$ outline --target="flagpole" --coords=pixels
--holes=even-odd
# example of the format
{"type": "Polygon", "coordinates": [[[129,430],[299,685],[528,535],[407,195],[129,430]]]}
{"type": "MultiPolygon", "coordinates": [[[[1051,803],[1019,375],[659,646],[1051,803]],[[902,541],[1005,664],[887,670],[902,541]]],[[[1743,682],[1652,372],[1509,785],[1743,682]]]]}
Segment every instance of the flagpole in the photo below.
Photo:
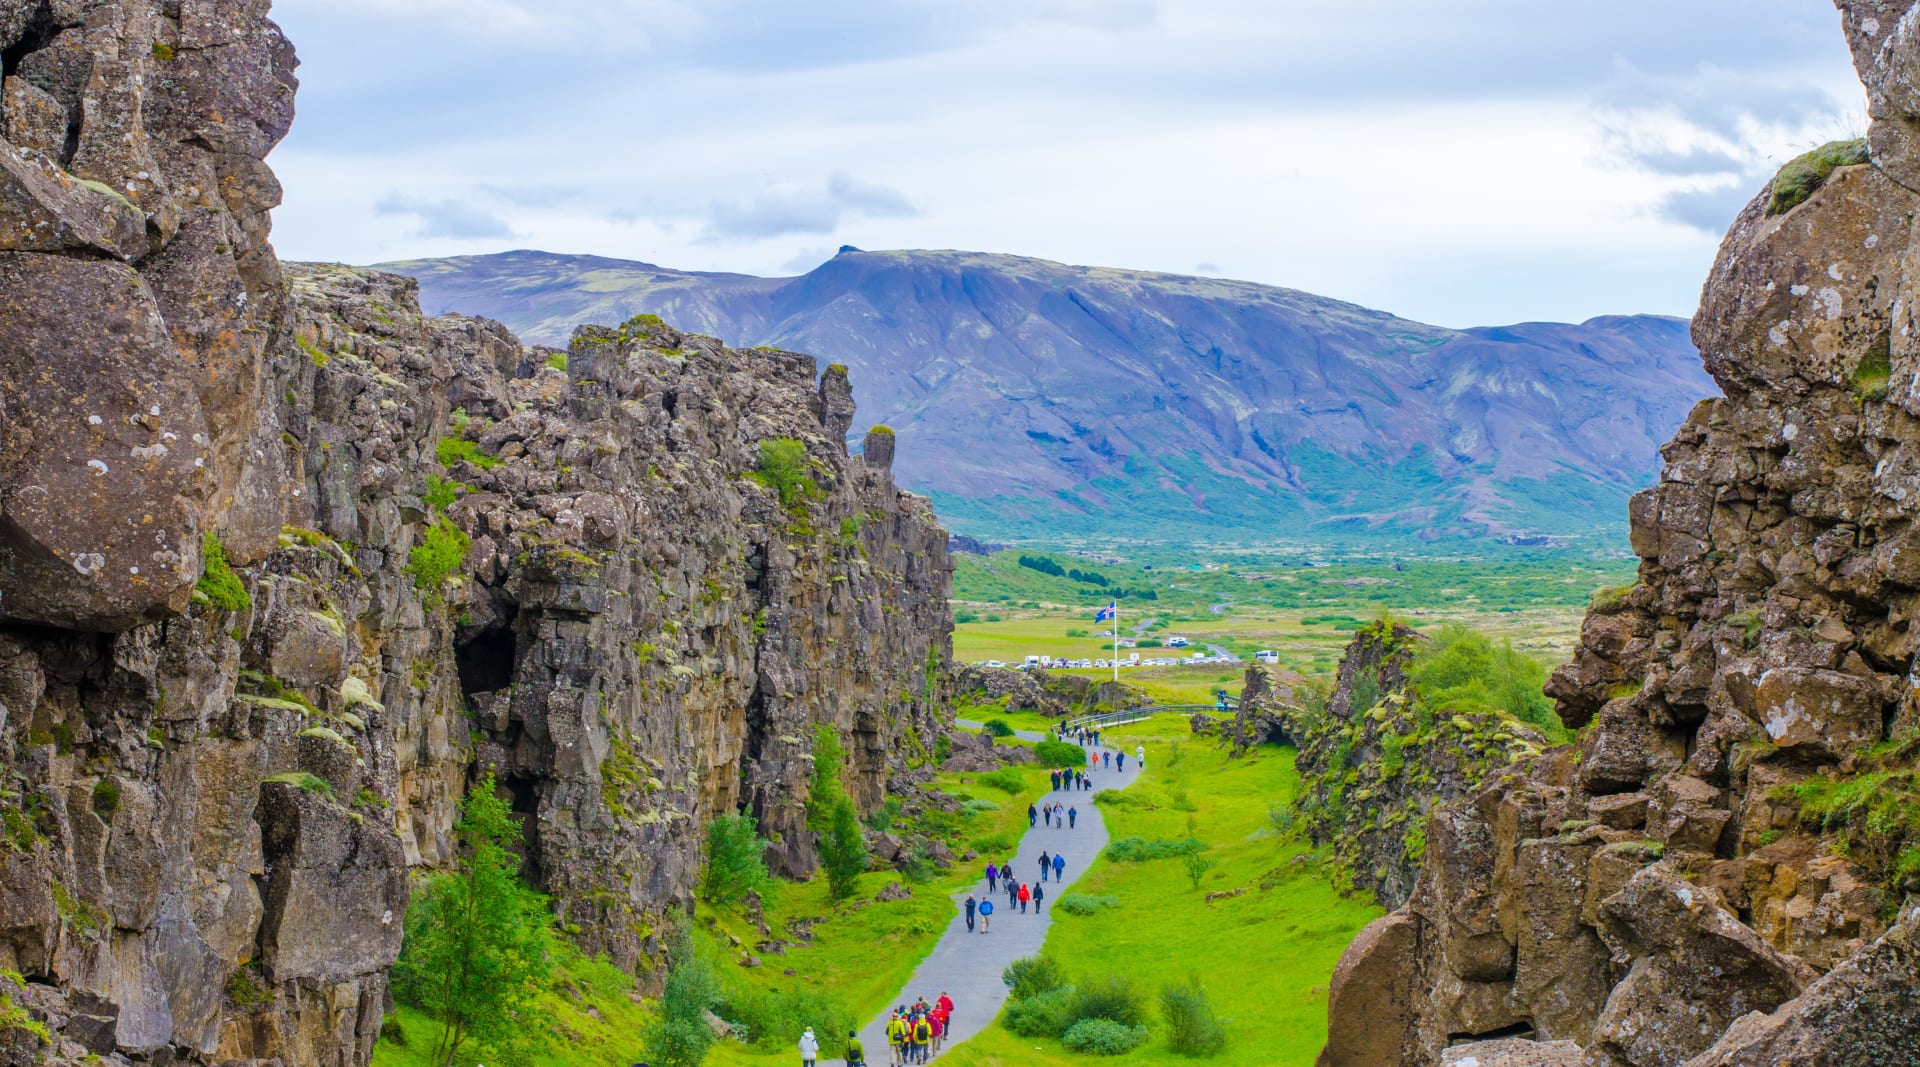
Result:
{"type": "Polygon", "coordinates": [[[1111,620],[1112,628],[1112,663],[1113,681],[1117,686],[1118,678],[1118,659],[1117,626],[1118,617],[1117,606],[1117,599],[1109,602],[1112,608],[1111,620]]]}

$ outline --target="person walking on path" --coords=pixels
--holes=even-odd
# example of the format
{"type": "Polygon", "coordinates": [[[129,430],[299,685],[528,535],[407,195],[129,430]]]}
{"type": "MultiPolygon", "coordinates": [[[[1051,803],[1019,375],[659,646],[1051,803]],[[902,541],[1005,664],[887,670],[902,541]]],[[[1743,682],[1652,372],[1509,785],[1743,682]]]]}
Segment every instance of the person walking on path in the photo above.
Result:
{"type": "Polygon", "coordinates": [[[803,1067],[816,1067],[819,1050],[819,1043],[812,1029],[807,1027],[799,1040],[799,1049],[802,1059],[803,1067]]]}
{"type": "Polygon", "coordinates": [[[857,1035],[857,1031],[849,1030],[847,1037],[847,1044],[844,1058],[848,1067],[865,1067],[864,1054],[864,1047],[857,1035]]]}
{"type": "Polygon", "coordinates": [[[1041,886],[1036,885],[1033,889],[1033,899],[1034,911],[1036,915],[1040,914],[1045,895],[1044,890],[1041,886]]]}
{"type": "Polygon", "coordinates": [[[1019,888],[1018,898],[1021,913],[1026,913],[1028,904],[1031,900],[1031,892],[1027,884],[1022,884],[1019,888]]]}
{"type": "Polygon", "coordinates": [[[980,933],[984,934],[990,932],[990,918],[994,910],[994,906],[991,900],[982,900],[978,907],[981,925],[980,933]]]}
{"type": "Polygon", "coordinates": [[[1124,772],[1124,766],[1125,752],[1115,753],[1115,764],[1117,772],[1124,772]]]}
{"type": "Polygon", "coordinates": [[[1050,772],[1050,791],[1058,791],[1060,787],[1060,775],[1058,770],[1050,772]]]}
{"type": "Polygon", "coordinates": [[[897,1008],[885,1029],[889,1046],[890,1064],[894,1067],[900,1067],[905,1063],[909,1033],[903,1008],[897,1008]]]}
{"type": "Polygon", "coordinates": [[[1101,756],[1101,762],[1103,766],[1111,766],[1111,753],[1102,751],[1101,756]]]}
{"type": "Polygon", "coordinates": [[[977,902],[976,898],[970,893],[966,899],[964,906],[966,927],[969,933],[974,932],[976,920],[977,902]]]}
{"type": "Polygon", "coordinates": [[[1067,813],[1068,825],[1069,829],[1074,828],[1077,820],[1077,808],[1069,806],[1067,813]]]}
{"type": "Polygon", "coordinates": [[[1039,858],[1041,873],[1041,881],[1045,880],[1050,869],[1050,856],[1044,849],[1039,858]]]}
{"type": "Polygon", "coordinates": [[[912,1036],[912,1045],[914,1056],[914,1062],[924,1064],[928,1062],[928,1052],[932,1036],[931,1025],[926,1015],[918,1015],[913,1025],[912,1036]]]}
{"type": "Polygon", "coordinates": [[[1137,769],[1143,772],[1145,763],[1144,744],[1137,745],[1136,754],[1137,769]]]}
{"type": "Polygon", "coordinates": [[[987,865],[985,871],[985,875],[989,893],[994,892],[997,888],[996,883],[1000,872],[997,866],[990,860],[987,865]]]}
{"type": "Polygon", "coordinates": [[[1055,879],[1057,882],[1061,879],[1064,869],[1064,859],[1063,855],[1056,852],[1053,856],[1052,862],[1055,879]]]}
{"type": "Polygon", "coordinates": [[[944,1021],[937,1009],[928,1013],[930,1032],[930,1053],[937,1053],[943,1043],[944,1031],[944,1021]]]}
{"type": "Polygon", "coordinates": [[[1010,875],[1005,879],[1005,883],[1008,894],[1008,906],[1010,909],[1016,906],[1019,901],[1019,886],[1010,875]]]}
{"type": "Polygon", "coordinates": [[[1030,803],[1028,813],[1030,825],[1030,829],[1037,825],[1038,817],[1038,810],[1036,806],[1030,803]]]}
{"type": "Polygon", "coordinates": [[[1042,807],[1042,815],[1044,823],[1050,828],[1052,824],[1052,806],[1049,804],[1042,807]]]}

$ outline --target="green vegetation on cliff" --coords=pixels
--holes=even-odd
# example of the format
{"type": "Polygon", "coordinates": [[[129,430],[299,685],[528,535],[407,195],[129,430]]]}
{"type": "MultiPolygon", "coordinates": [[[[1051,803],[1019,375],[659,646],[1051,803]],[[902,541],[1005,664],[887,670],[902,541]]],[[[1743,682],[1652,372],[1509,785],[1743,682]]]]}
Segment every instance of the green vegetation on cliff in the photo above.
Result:
{"type": "Polygon", "coordinates": [[[1790,161],[1778,172],[1771,186],[1770,195],[1765,211],[1769,215],[1784,214],[1808,200],[1827,180],[1836,168],[1869,163],[1869,149],[1865,137],[1852,140],[1828,142],[1790,161]]]}

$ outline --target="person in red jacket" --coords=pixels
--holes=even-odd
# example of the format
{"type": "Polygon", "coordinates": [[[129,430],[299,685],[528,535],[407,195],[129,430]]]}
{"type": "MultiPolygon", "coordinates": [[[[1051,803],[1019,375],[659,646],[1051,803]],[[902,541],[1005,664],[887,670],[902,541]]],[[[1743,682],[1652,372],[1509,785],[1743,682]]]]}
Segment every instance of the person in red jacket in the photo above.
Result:
{"type": "Polygon", "coordinates": [[[1028,884],[1022,883],[1019,888],[1018,893],[1018,900],[1021,912],[1025,913],[1031,900],[1031,893],[1028,884]]]}

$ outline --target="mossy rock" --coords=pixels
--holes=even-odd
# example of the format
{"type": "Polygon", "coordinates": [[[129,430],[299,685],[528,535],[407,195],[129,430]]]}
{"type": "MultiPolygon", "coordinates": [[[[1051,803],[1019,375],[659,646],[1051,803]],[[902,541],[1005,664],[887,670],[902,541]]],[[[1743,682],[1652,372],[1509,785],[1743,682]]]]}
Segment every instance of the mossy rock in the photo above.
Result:
{"type": "Polygon", "coordinates": [[[1826,183],[1833,171],[1841,167],[1865,164],[1870,160],[1867,140],[1862,139],[1829,142],[1788,162],[1775,177],[1765,211],[1770,217],[1784,214],[1806,201],[1826,183]]]}

